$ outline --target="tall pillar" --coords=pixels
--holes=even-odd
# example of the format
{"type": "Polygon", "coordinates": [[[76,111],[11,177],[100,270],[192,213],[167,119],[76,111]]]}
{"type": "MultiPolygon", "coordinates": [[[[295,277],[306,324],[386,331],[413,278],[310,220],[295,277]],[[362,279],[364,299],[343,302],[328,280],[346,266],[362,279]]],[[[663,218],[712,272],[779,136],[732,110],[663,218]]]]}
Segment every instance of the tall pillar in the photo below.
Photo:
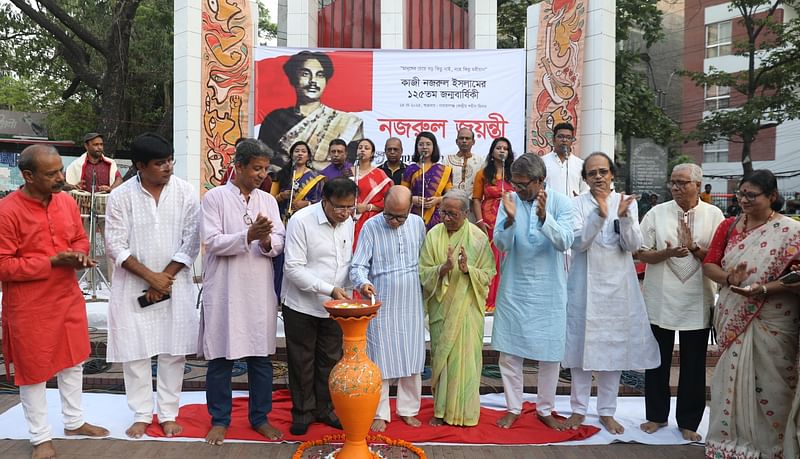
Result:
{"type": "Polygon", "coordinates": [[[468,6],[469,22],[469,49],[497,49],[497,4],[496,0],[469,0],[468,6]]]}
{"type": "Polygon", "coordinates": [[[588,2],[583,80],[583,100],[581,112],[582,127],[580,137],[580,150],[584,156],[596,151],[602,151],[613,159],[615,143],[615,59],[616,53],[615,18],[616,0],[589,0],[588,2]]]}
{"type": "Polygon", "coordinates": [[[381,49],[405,49],[404,20],[404,12],[405,0],[381,0],[380,7],[381,49]]]}
{"type": "Polygon", "coordinates": [[[319,5],[318,0],[292,0],[287,2],[286,27],[286,47],[316,47],[318,43],[318,15],[319,5]]]}
{"type": "Polygon", "coordinates": [[[174,58],[173,62],[174,86],[173,142],[175,151],[175,174],[189,181],[196,189],[200,189],[201,115],[201,47],[202,43],[201,32],[201,3],[194,0],[175,0],[173,8],[174,14],[174,58]]]}
{"type": "Polygon", "coordinates": [[[288,0],[278,0],[277,11],[277,46],[282,47],[287,47],[287,28],[288,0]]]}

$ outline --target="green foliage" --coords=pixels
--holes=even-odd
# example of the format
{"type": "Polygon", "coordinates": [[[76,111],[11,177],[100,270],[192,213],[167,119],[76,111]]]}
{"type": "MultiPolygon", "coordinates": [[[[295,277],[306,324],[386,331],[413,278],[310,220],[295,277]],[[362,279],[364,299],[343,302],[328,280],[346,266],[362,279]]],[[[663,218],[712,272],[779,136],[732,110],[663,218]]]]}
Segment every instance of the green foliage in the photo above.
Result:
{"type": "Polygon", "coordinates": [[[684,72],[698,85],[728,86],[731,90],[731,98],[746,100],[741,106],[732,109],[715,111],[701,121],[691,135],[692,139],[704,144],[721,139],[742,144],[742,164],[744,176],[752,172],[751,148],[761,130],[774,127],[786,121],[800,117],[800,51],[795,47],[800,39],[800,19],[795,18],[782,22],[778,21],[775,13],[781,6],[797,8],[800,4],[797,0],[733,0],[730,7],[740,15],[734,22],[742,26],[746,32],[746,37],[733,43],[732,53],[743,58],[747,63],[747,68],[742,72],[728,73],[712,68],[710,72],[684,72]]]}
{"type": "Polygon", "coordinates": [[[528,6],[538,3],[542,0],[502,0],[498,2],[497,12],[498,16],[497,21],[497,48],[524,48],[525,44],[525,33],[527,18],[527,10],[528,6]]]}
{"type": "Polygon", "coordinates": [[[259,45],[266,45],[268,41],[277,38],[278,28],[277,23],[273,22],[269,11],[262,3],[261,1],[258,1],[258,12],[259,16],[258,21],[258,41],[259,45]]]}

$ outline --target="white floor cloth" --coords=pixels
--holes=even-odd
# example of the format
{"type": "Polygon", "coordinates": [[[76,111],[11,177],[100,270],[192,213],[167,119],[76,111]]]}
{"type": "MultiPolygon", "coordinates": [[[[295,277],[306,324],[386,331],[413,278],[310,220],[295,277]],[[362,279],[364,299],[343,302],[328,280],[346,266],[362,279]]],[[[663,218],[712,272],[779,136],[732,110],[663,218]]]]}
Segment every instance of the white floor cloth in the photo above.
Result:
{"type": "MultiPolygon", "coordinates": [[[[633,442],[652,445],[673,445],[690,443],[682,439],[673,415],[669,421],[670,425],[653,434],[646,434],[639,429],[639,425],[644,421],[644,397],[619,397],[616,418],[625,428],[625,433],[621,435],[609,435],[602,427],[597,416],[592,414],[596,409],[596,398],[592,396],[585,424],[601,427],[601,431],[586,440],[557,443],[557,445],[601,445],[616,442],[633,442]]],[[[112,438],[130,440],[124,433],[134,418],[127,406],[125,395],[90,393],[83,393],[84,418],[87,422],[109,428],[112,438]]],[[[18,404],[0,415],[0,439],[30,439],[21,404],[18,404]]],[[[64,438],[60,409],[60,402],[57,390],[48,388],[47,397],[49,412],[49,420],[52,426],[53,438],[64,438]]],[[[501,393],[480,396],[482,407],[501,410],[505,409],[505,396],[501,393]]],[[[181,405],[200,403],[205,404],[205,392],[184,392],[181,396],[181,405]]],[[[560,414],[569,415],[569,396],[557,396],[555,410],[560,414]]],[[[179,441],[203,441],[198,438],[153,438],[145,436],[142,440],[179,441]]],[[[698,431],[705,438],[708,425],[708,407],[698,431]]],[[[525,401],[535,402],[535,394],[525,394],[525,401]]],[[[236,391],[234,397],[247,396],[246,392],[236,391]]],[[[671,412],[675,412],[675,401],[673,397],[671,412]]],[[[236,442],[241,440],[225,440],[229,442],[236,442]]]]}

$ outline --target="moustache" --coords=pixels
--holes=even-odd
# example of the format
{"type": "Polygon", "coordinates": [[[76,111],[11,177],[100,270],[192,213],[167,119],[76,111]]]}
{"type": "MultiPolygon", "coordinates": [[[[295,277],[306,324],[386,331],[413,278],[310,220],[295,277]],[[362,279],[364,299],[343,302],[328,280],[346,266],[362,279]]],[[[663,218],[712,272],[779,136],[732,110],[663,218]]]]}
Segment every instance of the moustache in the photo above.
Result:
{"type": "Polygon", "coordinates": [[[57,183],[53,185],[52,190],[56,191],[60,191],[64,188],[65,184],[65,182],[57,182],[57,183]]]}

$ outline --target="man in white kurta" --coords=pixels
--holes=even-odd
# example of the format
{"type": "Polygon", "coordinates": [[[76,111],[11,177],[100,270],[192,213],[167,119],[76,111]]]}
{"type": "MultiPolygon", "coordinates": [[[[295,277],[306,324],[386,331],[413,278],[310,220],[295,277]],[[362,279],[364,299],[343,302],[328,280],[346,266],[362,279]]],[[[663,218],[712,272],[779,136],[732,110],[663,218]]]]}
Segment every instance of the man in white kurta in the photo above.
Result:
{"type": "Polygon", "coordinates": [[[369,219],[362,228],[350,271],[351,283],[368,299],[372,294],[383,303],[377,315],[370,323],[367,332],[367,354],[380,368],[383,380],[381,398],[372,427],[374,431],[384,431],[391,418],[389,399],[390,385],[397,381],[397,413],[404,422],[415,427],[421,425],[417,417],[421,400],[421,376],[425,359],[424,314],[421,286],[419,280],[419,255],[426,233],[424,221],[418,215],[410,214],[411,202],[411,191],[406,187],[394,185],[385,196],[384,212],[369,219]]]}
{"type": "Polygon", "coordinates": [[[289,385],[292,401],[292,424],[289,431],[294,435],[306,434],[310,423],[317,421],[341,429],[340,421],[334,412],[328,386],[328,378],[333,367],[342,355],[342,332],[340,327],[329,315],[323,306],[325,301],[333,299],[349,299],[349,272],[352,256],[354,223],[352,218],[358,189],[354,181],[344,177],[337,177],[324,183],[322,201],[306,207],[295,213],[289,221],[287,230],[284,275],[282,288],[283,314],[289,370],[289,385]]]}
{"type": "Polygon", "coordinates": [[[212,445],[222,444],[226,430],[231,421],[232,399],[231,386],[232,370],[235,359],[247,359],[249,392],[248,417],[252,428],[265,437],[271,439],[281,438],[281,433],[271,426],[267,417],[272,407],[272,385],[273,369],[270,356],[276,352],[277,300],[273,286],[273,258],[283,251],[285,233],[275,198],[258,188],[270,169],[268,151],[260,141],[248,139],[237,144],[235,160],[236,176],[232,181],[208,191],[202,202],[201,236],[205,248],[203,280],[203,304],[198,355],[209,360],[206,382],[208,407],[212,426],[205,440],[212,445]]]}
{"type": "MultiPolygon", "coordinates": [[[[475,176],[484,167],[485,155],[477,155],[472,152],[472,148],[475,144],[474,133],[471,129],[466,128],[458,129],[456,143],[458,147],[458,152],[443,157],[442,163],[451,167],[453,188],[459,189],[466,192],[471,196],[472,194],[475,176]]],[[[474,221],[474,216],[470,213],[469,215],[470,221],[474,221]]]]}
{"type": "Polygon", "coordinates": [[[697,432],[706,404],[706,358],[711,312],[715,299],[716,283],[703,275],[702,263],[717,227],[724,218],[720,209],[699,199],[703,170],[695,164],[679,164],[673,170],[669,183],[674,200],[653,207],[645,216],[641,223],[644,242],[637,258],[648,264],[644,281],[643,292],[651,327],[660,349],[661,364],[658,368],[646,370],[645,377],[646,422],[639,427],[649,434],[667,425],[670,409],[670,373],[676,330],[680,335],[680,370],[675,418],[683,437],[689,441],[700,441],[701,437],[697,432]]]}
{"type": "Polygon", "coordinates": [[[577,427],[585,418],[591,391],[593,370],[597,373],[597,409],[601,423],[611,434],[620,434],[625,430],[614,418],[619,382],[622,370],[656,368],[660,363],[658,347],[650,328],[631,253],[641,248],[642,239],[634,197],[622,195],[611,190],[615,169],[613,162],[604,153],[593,153],[585,161],[582,175],[590,187],[590,192],[573,199],[576,210],[571,264],[568,276],[567,333],[565,356],[561,366],[571,369],[572,380],[571,395],[572,416],[567,420],[568,427],[577,427]]]}
{"type": "Polygon", "coordinates": [[[494,241],[497,248],[506,254],[502,264],[492,335],[492,348],[500,352],[499,361],[508,413],[496,423],[503,428],[510,428],[522,412],[523,380],[523,359],[538,360],[538,396],[536,407],[539,418],[551,428],[563,429],[562,423],[552,416],[559,374],[559,364],[563,357],[566,335],[566,309],[567,299],[565,253],[573,241],[572,223],[574,210],[570,198],[545,187],[544,178],[546,171],[542,160],[534,154],[524,154],[511,165],[511,182],[517,192],[505,195],[499,210],[494,233],[494,241]]]}
{"type": "Polygon", "coordinates": [[[569,123],[560,123],[553,128],[553,151],[542,157],[547,170],[547,176],[545,182],[549,188],[564,194],[571,198],[586,192],[589,188],[581,175],[583,160],[571,153],[572,145],[575,140],[574,135],[574,127],[569,123]]]}
{"type": "Polygon", "coordinates": [[[173,149],[167,141],[155,134],[143,134],[132,141],[132,153],[138,172],[137,176],[112,191],[107,203],[105,232],[106,252],[118,269],[114,269],[108,316],[108,338],[107,361],[122,363],[128,405],[134,413],[134,423],[126,432],[130,437],[140,438],[153,418],[153,406],[151,357],[157,356],[157,419],[169,437],[182,431],[175,422],[183,380],[185,355],[194,353],[197,338],[198,322],[195,306],[198,291],[193,282],[192,267],[199,250],[198,220],[199,200],[196,190],[187,182],[173,175],[173,149]],[[150,305],[144,306],[139,302],[138,297],[143,297],[150,305]]]}

